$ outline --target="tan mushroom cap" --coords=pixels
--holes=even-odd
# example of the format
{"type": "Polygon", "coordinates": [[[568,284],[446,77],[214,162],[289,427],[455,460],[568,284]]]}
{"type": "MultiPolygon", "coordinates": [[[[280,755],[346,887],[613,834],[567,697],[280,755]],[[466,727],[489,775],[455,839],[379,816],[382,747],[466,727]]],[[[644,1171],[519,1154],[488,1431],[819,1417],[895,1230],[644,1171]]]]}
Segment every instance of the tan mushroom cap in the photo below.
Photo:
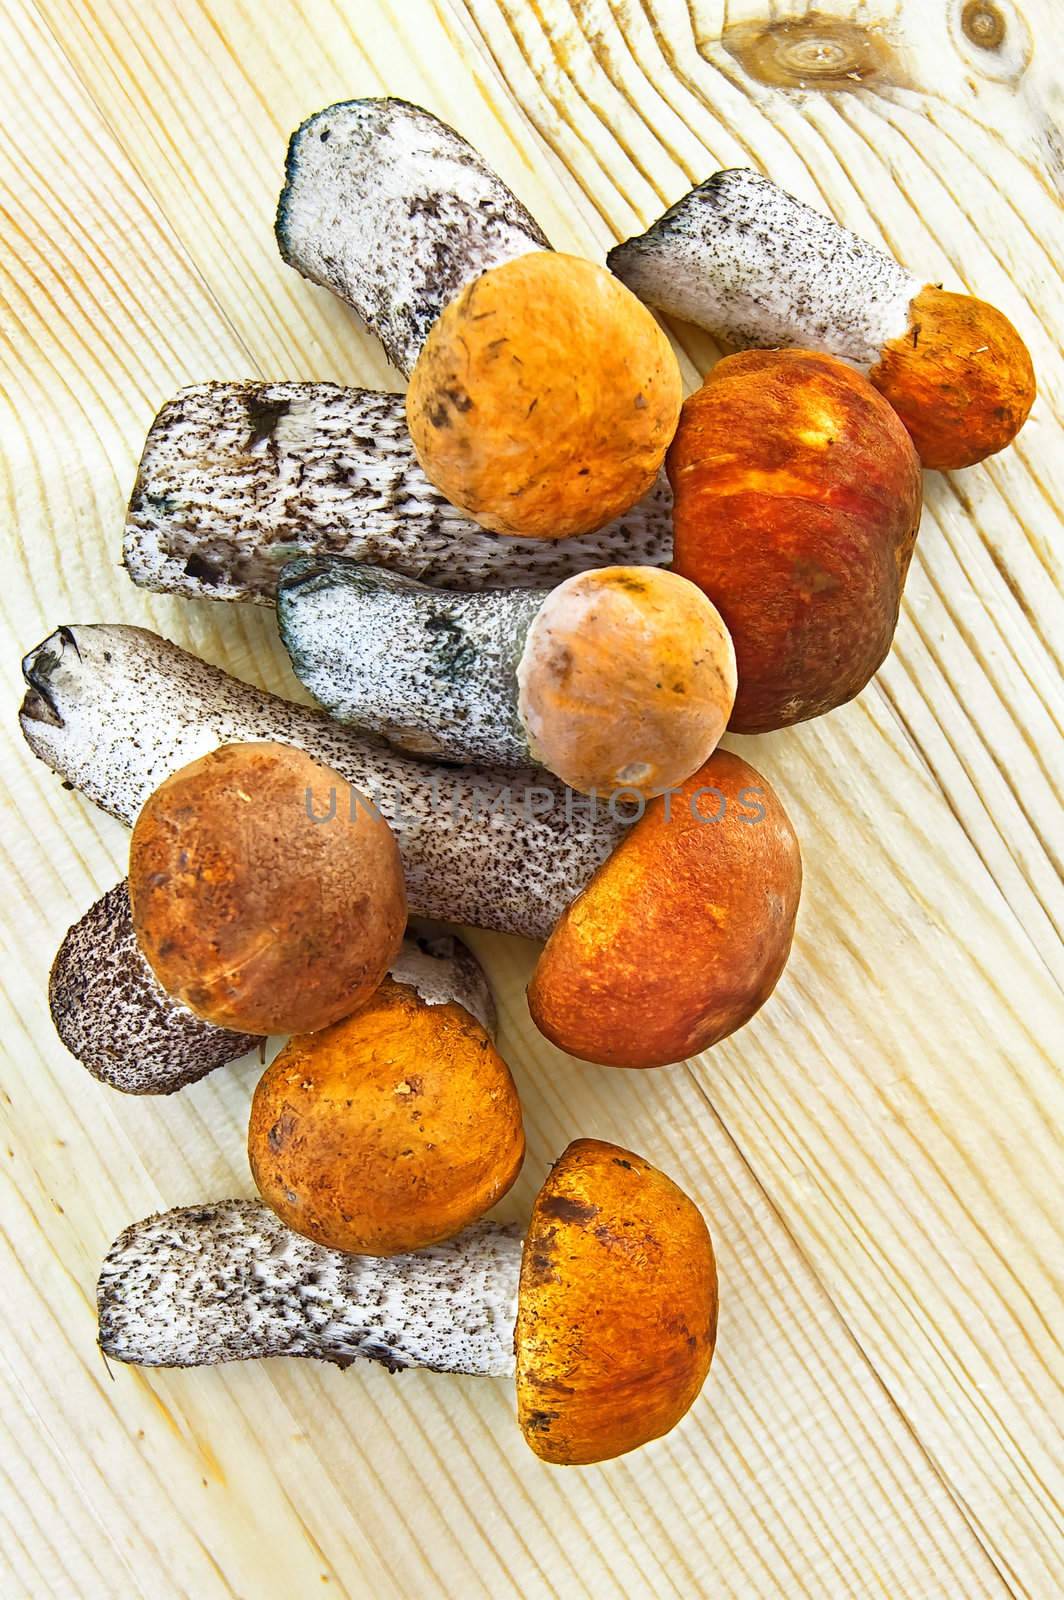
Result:
{"type": "Polygon", "coordinates": [[[624,513],[651,488],[677,426],[683,382],[672,347],[649,311],[603,266],[558,252],[536,251],[500,264],[475,279],[445,308],[430,331],[412,375],[407,395],[407,419],[415,452],[428,478],[450,501],[488,529],[506,534],[556,539],[591,532],[624,513]]]}
{"type": "Polygon", "coordinates": [[[390,827],[339,774],[284,743],[254,742],[225,746],[172,774],[147,800],[133,828],[128,883],[137,942],[163,987],[203,1019],[235,1031],[258,1034],[310,1032],[333,1023],[365,1001],[381,981],[399,950],[407,920],[402,864],[390,827]]]}
{"type": "Polygon", "coordinates": [[[727,726],[736,692],[735,656],[730,636],[714,604],[693,584],[677,574],[656,568],[613,566],[574,575],[553,590],[531,624],[518,668],[519,714],[535,758],[577,791],[609,794],[621,788],[648,797],[680,784],[709,757],[727,726]]]}
{"type": "Polygon", "coordinates": [[[529,1011],[538,1028],[559,1047],[584,1060],[624,1067],[655,1067],[683,1060],[713,1045],[744,1024],[769,997],[783,970],[790,950],[802,879],[799,843],[781,802],[763,777],[733,753],[719,749],[677,792],[654,799],[560,919],[541,955],[528,990],[529,1011]]]}
{"type": "Polygon", "coordinates": [[[416,1250],[447,1239],[484,1214],[514,1183],[524,1158],[524,1138],[520,1104],[510,1071],[481,1025],[459,1003],[427,1004],[410,985],[386,978],[362,1010],[321,1032],[289,1040],[260,1081],[253,1097],[248,1140],[249,1163],[262,1198],[290,1228],[323,1245],[343,1251],[381,1256],[416,1250]]]}
{"type": "Polygon", "coordinates": [[[527,1443],[540,1458],[556,1464],[588,1464],[616,1457],[667,1433],[687,1411],[702,1387],[713,1355],[717,1318],[716,1268],[710,1235],[698,1207],[667,1177],[629,1150],[597,1140],[571,1143],[551,1171],[535,1202],[523,1252],[516,1333],[518,1419],[527,1443]]]}

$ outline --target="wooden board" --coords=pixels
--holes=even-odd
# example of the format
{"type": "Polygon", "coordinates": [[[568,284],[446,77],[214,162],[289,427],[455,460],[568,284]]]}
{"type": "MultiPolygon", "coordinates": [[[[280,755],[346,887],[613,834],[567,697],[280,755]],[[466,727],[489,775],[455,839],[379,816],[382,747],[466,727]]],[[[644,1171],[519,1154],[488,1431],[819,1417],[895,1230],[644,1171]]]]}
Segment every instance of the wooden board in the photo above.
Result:
{"type": "MultiPolygon", "coordinates": [[[[0,432],[5,550],[3,1067],[0,1220],[6,1327],[0,1350],[0,1594],[26,1596],[664,1596],[1051,1600],[1064,1590],[1060,1001],[1060,607],[1054,538],[1062,493],[1059,235],[1054,6],[927,1],[802,4],[694,0],[194,0],[4,0],[0,87],[0,432]],[[1042,393],[1019,446],[978,469],[927,481],[927,510],[894,655],[860,701],[820,722],[773,737],[733,741],[781,787],[803,840],[808,880],[795,956],[775,999],[739,1037],[688,1067],[631,1075],[569,1062],[530,1029],[521,992],[535,952],[514,940],[476,938],[503,1002],[504,1043],[525,1101],[530,1158],[502,1213],[520,1217],[552,1156],[581,1133],[627,1142],[676,1176],[710,1216],[720,1261],[722,1316],[719,1350],[704,1397],[669,1439],[605,1468],[544,1468],[521,1444],[506,1384],[282,1363],[170,1375],[106,1370],[94,1346],[93,1286],[102,1251],[121,1226],[155,1208],[251,1190],[242,1147],[255,1062],[239,1064],[164,1102],[127,1100],[90,1081],[52,1034],[45,1002],[46,969],[63,930],[121,871],[127,835],[33,764],[16,730],[17,656],[61,621],[144,621],[245,677],[296,694],[267,612],[153,599],[133,589],[117,563],[123,506],[151,415],[182,383],[218,377],[315,378],[400,386],[345,308],[280,265],[271,222],[288,131],[329,100],[384,91],[420,100],[483,149],[560,246],[597,256],[718,165],[752,164],[898,253],[912,268],[1000,303],[1032,346],[1042,393]]],[[[706,338],[675,328],[690,381],[712,357],[706,338]]]]}

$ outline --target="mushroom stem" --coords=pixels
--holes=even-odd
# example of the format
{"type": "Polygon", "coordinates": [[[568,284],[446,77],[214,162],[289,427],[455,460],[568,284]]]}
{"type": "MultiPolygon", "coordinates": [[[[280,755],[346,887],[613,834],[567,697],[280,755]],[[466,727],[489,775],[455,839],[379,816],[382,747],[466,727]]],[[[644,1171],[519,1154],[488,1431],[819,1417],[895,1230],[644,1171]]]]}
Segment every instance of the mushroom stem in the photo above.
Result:
{"type": "Polygon", "coordinates": [[[545,590],[499,591],[477,594],[444,594],[405,578],[338,557],[296,559],[285,567],[277,589],[278,625],[296,675],[322,705],[341,721],[378,732],[400,749],[445,760],[527,765],[534,759],[518,716],[517,668],[531,624],[547,598],[545,590]]]}
{"type": "Polygon", "coordinates": [[[521,255],[550,249],[547,239],[525,208],[468,142],[426,110],[402,100],[370,98],[337,103],[311,116],[294,132],[288,147],[285,184],[278,203],[276,233],[282,258],[308,279],[329,289],[349,303],[380,340],[393,364],[408,377],[429,331],[443,309],[467,283],[485,271],[521,255]]]}
{"type": "Polygon", "coordinates": [[[278,620],[296,675],[337,718],[379,732],[399,748],[449,761],[488,761],[519,766],[536,760],[581,792],[651,796],[685,780],[708,757],[725,729],[735,695],[734,651],[720,615],[700,591],[673,572],[617,565],[575,575],[551,591],[496,591],[472,595],[442,594],[412,581],[338,557],[300,558],[285,567],[278,589],[278,620]]]}
{"type": "MultiPolygon", "coordinates": [[[[136,942],[132,921],[127,882],[123,880],[102,896],[66,934],[50,971],[49,998],[52,1020],[65,1047],[100,1081],[129,1094],[171,1094],[263,1044],[260,1036],[234,1032],[201,1019],[163,989],[136,942]]],[[[459,1002],[494,1036],[495,1010],[487,978],[471,950],[452,934],[411,928],[389,973],[395,981],[412,987],[427,1005],[459,1002]]]]}
{"type": "Polygon", "coordinates": [[[171,1210],[128,1227],[108,1249],[98,1283],[99,1344],[107,1357],[143,1366],[187,1367],[274,1356],[312,1357],[345,1366],[359,1356],[397,1371],[412,1366],[438,1371],[487,1376],[512,1376],[521,1242],[515,1227],[480,1221],[447,1242],[387,1259],[357,1256],[325,1248],[291,1231],[264,1204],[235,1199],[171,1210]]]}
{"type": "Polygon", "coordinates": [[[557,780],[542,771],[498,771],[480,768],[434,769],[340,726],[326,715],[282,700],[227,675],[147,630],[121,625],[62,627],[27,656],[22,667],[29,687],[20,713],[23,732],[34,752],[65,780],[114,815],[132,825],[148,795],[170,774],[222,744],[267,739],[294,745],[335,770],[378,807],[398,835],[411,909],[425,916],[543,939],[625,830],[625,820],[602,804],[574,800],[557,780]]]}
{"type": "Polygon", "coordinates": [[[742,347],[796,345],[823,350],[868,368],[878,360],[883,343],[906,332],[909,306],[922,284],[882,250],[846,230],[751,169],[720,170],[668,209],[646,232],[611,249],[607,258],[610,268],[644,303],[707,329],[742,347]]]}
{"type": "Polygon", "coordinates": [[[126,519],[123,560],[132,580],[146,589],[196,598],[273,604],[280,569],[292,556],[334,554],[364,561],[442,589],[549,587],[574,573],[622,559],[631,565],[666,565],[671,557],[671,489],[663,472],[642,502],[600,531],[564,541],[520,539],[488,532],[451,505],[428,481],[413,452],[405,417],[405,396],[315,383],[215,383],[185,388],[158,413],[146,441],[126,519]]]}

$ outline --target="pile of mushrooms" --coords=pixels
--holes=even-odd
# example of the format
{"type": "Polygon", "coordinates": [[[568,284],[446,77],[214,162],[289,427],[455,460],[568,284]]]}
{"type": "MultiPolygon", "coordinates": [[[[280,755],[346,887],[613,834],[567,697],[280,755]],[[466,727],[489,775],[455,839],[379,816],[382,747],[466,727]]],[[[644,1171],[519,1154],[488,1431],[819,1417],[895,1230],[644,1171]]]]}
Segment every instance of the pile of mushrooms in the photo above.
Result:
{"type": "Polygon", "coordinates": [[[283,260],[350,302],[410,383],[405,397],[315,383],[211,383],[183,391],[160,411],[146,442],[125,525],[124,562],[134,582],[168,594],[273,605],[293,667],[322,709],[293,704],[238,681],[147,630],[118,624],[63,625],[24,659],[23,733],[61,779],[132,828],[129,872],[68,931],[50,973],[50,1009],[62,1042],[95,1078],[124,1093],[168,1095],[283,1035],[250,1101],[247,1156],[260,1201],[229,1199],[171,1211],[128,1227],[109,1249],[98,1283],[99,1345],[111,1358],[140,1365],[194,1366],[280,1354],[514,1378],[523,1437],[549,1463],[590,1464],[637,1447],[672,1429],[700,1393],[714,1349],[718,1295],[712,1245],[699,1207],[667,1177],[633,1152],[583,1138],[570,1144],[541,1185],[524,1238],[486,1215],[515,1181],[526,1153],[518,1088],[495,1042],[495,1011],[486,974],[449,923],[545,940],[527,995],[532,1020],[562,1050],[601,1067],[660,1068],[708,1049],[746,1024],[769,998],[788,962],[803,877],[798,842],[779,796],[721,737],[776,730],[822,714],[859,694],[890,650],[921,513],[921,466],[965,466],[1008,444],[1031,409],[1035,380],[1020,336],[993,307],[931,286],[752,172],[719,172],[601,265],[556,253],[523,206],[464,139],[422,108],[389,99],[344,102],[311,116],[293,135],[275,228],[283,260]],[[647,306],[685,317],[748,349],[722,359],[685,403],[673,347],[647,306]]]}

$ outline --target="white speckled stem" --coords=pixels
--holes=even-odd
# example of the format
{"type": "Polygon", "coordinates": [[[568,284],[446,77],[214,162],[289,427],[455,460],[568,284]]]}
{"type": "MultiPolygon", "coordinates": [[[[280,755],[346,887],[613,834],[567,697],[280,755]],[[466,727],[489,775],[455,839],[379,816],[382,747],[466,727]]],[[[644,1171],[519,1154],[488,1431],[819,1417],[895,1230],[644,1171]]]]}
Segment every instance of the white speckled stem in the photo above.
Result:
{"type": "Polygon", "coordinates": [[[280,568],[295,555],[343,555],[415,578],[432,587],[470,591],[492,588],[551,587],[574,573],[607,564],[666,565],[671,559],[671,490],[664,472],[644,501],[597,533],[561,541],[509,537],[488,532],[458,511],[428,482],[413,453],[405,418],[404,396],[316,383],[215,383],[185,388],[161,410],[148,434],[126,520],[123,559],[133,582],[148,589],[196,598],[273,603],[280,568]]]}
{"type": "Polygon", "coordinates": [[[176,1209],[131,1225],[113,1243],[104,1259],[97,1290],[100,1347],[108,1357],[140,1366],[188,1367],[275,1356],[311,1357],[344,1365],[361,1356],[396,1371],[409,1367],[485,1376],[512,1376],[521,1243],[515,1228],[480,1221],[443,1245],[385,1259],[356,1256],[328,1249],[294,1233],[260,1202],[236,1199],[176,1209]]]}
{"type": "Polygon", "coordinates": [[[909,325],[909,305],[923,284],[882,251],[790,195],[768,179],[746,168],[720,171],[688,193],[643,234],[612,249],[607,260],[612,271],[646,304],[705,328],[734,345],[750,347],[798,346],[827,351],[866,368],[875,364],[886,341],[903,337],[909,325]]]}
{"type": "Polygon", "coordinates": [[[529,629],[545,598],[543,591],[498,591],[474,595],[446,594],[386,572],[338,558],[300,558],[285,568],[278,589],[278,623],[297,676],[321,704],[341,720],[382,734],[398,748],[455,762],[480,761],[527,766],[533,758],[517,712],[517,668],[529,629]]]}
{"type": "MultiPolygon", "coordinates": [[[[49,998],[52,1020],[66,1048],[101,1082],[130,1094],[171,1094],[263,1044],[257,1036],[232,1032],[201,1019],[165,992],[140,950],[133,929],[127,882],[123,880],[109,891],[66,933],[50,972],[49,998]]],[[[487,978],[471,950],[456,937],[438,930],[422,935],[412,928],[389,972],[396,981],[410,985],[429,1006],[457,1000],[493,1035],[496,1027],[495,1008],[487,978]]]]}
{"type": "Polygon", "coordinates": [[[397,833],[412,912],[451,921],[543,939],[624,833],[625,820],[566,790],[554,777],[538,769],[433,768],[341,726],[325,714],[277,698],[231,677],[147,630],[115,624],[63,627],[30,654],[22,665],[29,687],[19,720],[32,750],[66,781],[130,825],[149,795],[169,774],[225,743],[270,739],[294,745],[335,770],[380,809],[397,833]]]}
{"type": "Polygon", "coordinates": [[[283,259],[305,276],[345,299],[380,339],[393,365],[408,376],[434,321],[465,284],[485,270],[532,251],[551,248],[539,227],[514,195],[468,143],[428,111],[399,99],[363,99],[334,104],[311,117],[291,136],[286,165],[286,181],[277,207],[276,234],[283,259]]]}

